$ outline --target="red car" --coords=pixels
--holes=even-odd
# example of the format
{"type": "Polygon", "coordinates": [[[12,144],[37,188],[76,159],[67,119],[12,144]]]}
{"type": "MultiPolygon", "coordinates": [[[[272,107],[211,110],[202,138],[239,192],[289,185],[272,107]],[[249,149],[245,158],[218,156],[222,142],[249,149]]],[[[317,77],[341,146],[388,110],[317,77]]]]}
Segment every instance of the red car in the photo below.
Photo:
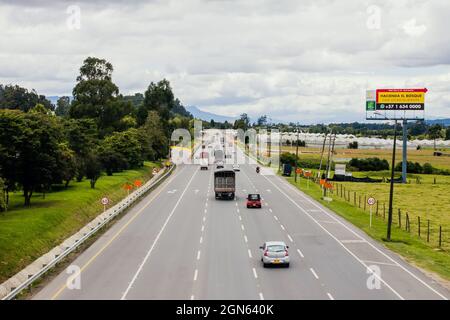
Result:
{"type": "Polygon", "coordinates": [[[261,208],[261,199],[260,194],[249,194],[247,198],[247,208],[261,208]]]}

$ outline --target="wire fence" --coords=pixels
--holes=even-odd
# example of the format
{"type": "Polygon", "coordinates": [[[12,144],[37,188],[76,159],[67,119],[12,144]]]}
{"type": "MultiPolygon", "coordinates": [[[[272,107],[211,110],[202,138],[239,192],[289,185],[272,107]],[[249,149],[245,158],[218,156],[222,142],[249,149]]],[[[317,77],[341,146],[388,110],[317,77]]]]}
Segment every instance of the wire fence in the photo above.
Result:
{"type": "MultiPolygon", "coordinates": [[[[397,208],[393,207],[392,214],[392,224],[397,227],[424,241],[431,246],[442,249],[450,249],[450,240],[448,231],[442,224],[423,217],[415,212],[401,208],[397,208]]],[[[331,195],[365,212],[369,212],[370,208],[367,202],[369,195],[364,193],[353,190],[343,183],[332,182],[329,190],[331,195]]],[[[373,216],[387,223],[388,217],[388,202],[382,201],[376,201],[372,208],[373,216]]],[[[316,183],[320,183],[318,179],[314,179],[316,183]]]]}

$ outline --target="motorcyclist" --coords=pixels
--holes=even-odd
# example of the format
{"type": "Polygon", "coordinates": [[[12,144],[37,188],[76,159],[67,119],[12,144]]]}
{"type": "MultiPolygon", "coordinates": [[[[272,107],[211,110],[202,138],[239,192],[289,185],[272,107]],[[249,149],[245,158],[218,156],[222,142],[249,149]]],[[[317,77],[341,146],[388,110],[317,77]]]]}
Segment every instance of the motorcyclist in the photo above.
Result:
{"type": "Polygon", "coordinates": [[[256,173],[259,173],[260,172],[260,168],[258,165],[256,168],[256,173]]]}

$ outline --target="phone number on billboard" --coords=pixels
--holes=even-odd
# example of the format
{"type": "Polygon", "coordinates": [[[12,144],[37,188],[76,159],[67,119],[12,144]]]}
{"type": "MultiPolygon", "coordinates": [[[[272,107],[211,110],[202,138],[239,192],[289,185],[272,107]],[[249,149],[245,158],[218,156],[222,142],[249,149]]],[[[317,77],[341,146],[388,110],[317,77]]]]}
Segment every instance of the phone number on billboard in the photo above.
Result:
{"type": "Polygon", "coordinates": [[[424,104],[377,104],[376,109],[379,110],[424,110],[424,104]]]}

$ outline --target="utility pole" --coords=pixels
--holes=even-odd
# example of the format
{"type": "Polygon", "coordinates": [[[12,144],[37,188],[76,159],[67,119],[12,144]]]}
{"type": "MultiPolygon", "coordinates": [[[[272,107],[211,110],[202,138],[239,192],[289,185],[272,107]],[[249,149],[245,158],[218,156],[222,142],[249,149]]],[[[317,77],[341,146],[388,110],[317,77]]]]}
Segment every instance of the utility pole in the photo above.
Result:
{"type": "Polygon", "coordinates": [[[325,132],[324,139],[322,147],[320,163],[318,174],[318,178],[320,178],[320,174],[322,166],[324,152],[327,136],[327,132],[325,132]]]}
{"type": "MultiPolygon", "coordinates": [[[[327,181],[329,173],[329,172],[331,165],[331,156],[332,148],[335,148],[334,147],[334,139],[332,144],[332,129],[330,133],[329,146],[328,154],[327,165],[325,175],[325,181],[327,181]],[[333,147],[332,146],[333,143],[333,147]]],[[[323,187],[324,189],[324,197],[325,197],[327,193],[327,190],[324,185],[323,187]]]]}
{"type": "Polygon", "coordinates": [[[393,199],[394,185],[394,175],[395,159],[396,149],[397,127],[397,120],[395,120],[394,131],[393,151],[392,155],[391,176],[390,184],[389,205],[388,216],[387,237],[387,241],[391,241],[391,236],[392,214],[393,199]]]}
{"type": "Polygon", "coordinates": [[[299,132],[298,123],[297,125],[297,133],[296,146],[296,150],[295,167],[295,184],[297,181],[297,177],[298,157],[299,140],[299,132]]]}
{"type": "Polygon", "coordinates": [[[403,141],[402,168],[402,183],[406,183],[407,181],[407,138],[408,140],[407,133],[407,120],[405,119],[403,119],[403,141]]]}

